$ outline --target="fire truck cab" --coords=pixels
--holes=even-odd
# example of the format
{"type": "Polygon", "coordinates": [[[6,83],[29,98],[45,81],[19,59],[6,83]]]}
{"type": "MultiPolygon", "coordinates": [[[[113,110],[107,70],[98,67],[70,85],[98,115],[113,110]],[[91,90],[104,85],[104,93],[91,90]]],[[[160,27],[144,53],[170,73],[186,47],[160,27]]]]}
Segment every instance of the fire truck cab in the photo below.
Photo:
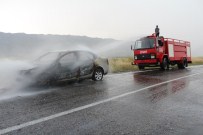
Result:
{"type": "Polygon", "coordinates": [[[161,36],[160,37],[156,37],[154,33],[152,35],[141,38],[135,42],[134,46],[131,46],[131,50],[133,50],[134,56],[134,60],[132,63],[133,65],[137,65],[140,70],[145,68],[146,67],[156,66],[160,66],[161,69],[165,70],[169,68],[169,65],[173,65],[177,64],[177,65],[179,69],[183,69],[188,66],[188,63],[191,63],[191,53],[190,42],[186,41],[168,38],[165,38],[161,36]]]}

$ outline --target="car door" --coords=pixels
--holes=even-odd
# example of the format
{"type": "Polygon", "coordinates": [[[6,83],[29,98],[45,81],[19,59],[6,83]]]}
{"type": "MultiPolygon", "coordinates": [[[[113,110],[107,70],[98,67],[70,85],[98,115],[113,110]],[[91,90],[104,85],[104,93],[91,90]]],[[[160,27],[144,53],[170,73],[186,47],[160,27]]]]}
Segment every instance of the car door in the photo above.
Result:
{"type": "Polygon", "coordinates": [[[60,58],[59,61],[59,74],[58,79],[71,79],[77,77],[79,73],[77,72],[79,72],[79,68],[76,63],[76,54],[73,52],[69,53],[68,53],[60,58]]]}
{"type": "Polygon", "coordinates": [[[79,64],[80,70],[80,75],[81,77],[87,75],[91,74],[93,72],[94,66],[94,57],[91,53],[87,52],[80,51],[82,52],[77,52],[77,63],[79,64]]]}

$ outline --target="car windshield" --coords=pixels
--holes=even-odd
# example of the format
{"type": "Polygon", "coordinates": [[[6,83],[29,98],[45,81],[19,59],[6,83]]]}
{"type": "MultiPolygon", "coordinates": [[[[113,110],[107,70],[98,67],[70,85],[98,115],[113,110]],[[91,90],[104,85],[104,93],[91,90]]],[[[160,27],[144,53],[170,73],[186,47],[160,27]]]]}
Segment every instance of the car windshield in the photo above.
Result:
{"type": "Polygon", "coordinates": [[[144,38],[137,40],[135,43],[135,49],[141,49],[154,48],[154,39],[148,38],[144,38]]]}
{"type": "Polygon", "coordinates": [[[59,52],[51,52],[47,53],[38,58],[36,61],[42,63],[48,63],[52,62],[58,58],[59,54],[59,52]]]}

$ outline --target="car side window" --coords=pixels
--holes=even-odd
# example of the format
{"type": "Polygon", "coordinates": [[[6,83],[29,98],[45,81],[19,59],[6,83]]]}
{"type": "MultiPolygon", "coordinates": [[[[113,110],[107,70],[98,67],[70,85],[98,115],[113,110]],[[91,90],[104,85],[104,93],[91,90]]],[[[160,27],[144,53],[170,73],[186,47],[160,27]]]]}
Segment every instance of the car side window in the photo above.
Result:
{"type": "Polygon", "coordinates": [[[76,61],[76,57],[74,53],[70,53],[66,55],[61,58],[60,61],[61,66],[68,65],[74,63],[76,61]]]}
{"type": "Polygon", "coordinates": [[[78,57],[79,62],[80,61],[84,61],[93,60],[94,58],[95,57],[91,54],[86,52],[79,52],[77,53],[78,57]]]}

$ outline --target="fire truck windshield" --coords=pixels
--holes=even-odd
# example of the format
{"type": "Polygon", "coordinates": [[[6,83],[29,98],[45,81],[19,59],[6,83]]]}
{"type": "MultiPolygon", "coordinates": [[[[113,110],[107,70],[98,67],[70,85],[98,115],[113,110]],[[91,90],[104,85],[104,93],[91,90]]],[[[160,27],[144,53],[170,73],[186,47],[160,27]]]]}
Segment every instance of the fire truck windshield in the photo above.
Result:
{"type": "Polygon", "coordinates": [[[143,49],[154,48],[155,43],[154,45],[154,39],[148,38],[142,38],[138,40],[135,42],[135,45],[134,49],[143,49]]]}

